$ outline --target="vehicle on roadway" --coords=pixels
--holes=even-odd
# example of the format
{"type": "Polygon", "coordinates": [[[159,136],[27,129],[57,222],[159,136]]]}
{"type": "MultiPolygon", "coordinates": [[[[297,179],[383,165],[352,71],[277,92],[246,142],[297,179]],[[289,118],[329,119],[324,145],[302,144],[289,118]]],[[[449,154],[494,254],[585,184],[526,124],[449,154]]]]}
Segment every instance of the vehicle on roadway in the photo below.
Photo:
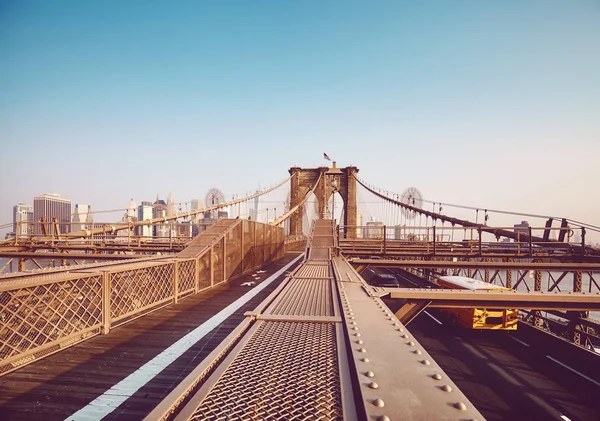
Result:
{"type": "Polygon", "coordinates": [[[371,285],[379,287],[398,288],[399,286],[399,282],[397,278],[393,274],[387,273],[376,273],[371,280],[371,285]]]}
{"type": "MultiPolygon", "coordinates": [[[[441,309],[442,313],[448,316],[453,323],[460,325],[468,329],[497,330],[516,330],[518,322],[518,309],[486,308],[451,308],[447,309],[441,309]]],[[[501,290],[510,291],[511,289],[488,283],[483,281],[461,276],[442,276],[437,279],[437,284],[443,289],[489,290],[501,290]]]]}

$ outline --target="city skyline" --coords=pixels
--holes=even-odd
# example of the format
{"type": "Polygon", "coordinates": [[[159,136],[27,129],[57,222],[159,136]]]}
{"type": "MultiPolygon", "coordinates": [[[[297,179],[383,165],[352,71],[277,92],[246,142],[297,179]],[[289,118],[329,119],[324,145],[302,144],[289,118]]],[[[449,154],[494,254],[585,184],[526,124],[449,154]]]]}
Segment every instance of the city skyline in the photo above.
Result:
{"type": "MultiPolygon", "coordinates": [[[[365,181],[398,194],[409,186],[418,187],[429,200],[486,208],[554,215],[600,225],[600,194],[592,181],[600,179],[600,121],[600,51],[600,7],[596,1],[549,1],[468,2],[380,2],[366,6],[363,2],[326,3],[311,1],[275,4],[257,3],[147,5],[143,8],[118,2],[64,2],[59,6],[42,1],[0,4],[0,59],[7,64],[0,69],[0,136],[5,146],[0,162],[4,175],[0,180],[0,224],[12,223],[12,207],[46,191],[58,192],[76,203],[89,204],[94,211],[123,208],[132,196],[138,204],[164,191],[191,201],[217,185],[229,198],[284,179],[290,166],[314,167],[326,164],[321,158],[324,151],[341,166],[356,165],[365,181]]],[[[493,216],[489,224],[502,226],[504,219],[493,216]]]]}

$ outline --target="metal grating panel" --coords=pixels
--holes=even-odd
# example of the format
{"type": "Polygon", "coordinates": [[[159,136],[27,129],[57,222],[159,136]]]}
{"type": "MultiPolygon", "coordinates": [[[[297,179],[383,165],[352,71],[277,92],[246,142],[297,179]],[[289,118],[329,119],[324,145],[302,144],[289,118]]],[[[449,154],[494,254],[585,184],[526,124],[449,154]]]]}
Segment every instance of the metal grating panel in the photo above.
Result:
{"type": "Polygon", "coordinates": [[[310,250],[310,254],[309,259],[320,259],[324,260],[329,259],[329,248],[311,248],[310,250]]]}
{"type": "Polygon", "coordinates": [[[303,280],[292,279],[282,295],[280,300],[276,302],[274,308],[268,312],[271,314],[282,315],[317,316],[334,316],[334,311],[332,302],[331,281],[322,279],[303,280]]]}
{"type": "Polygon", "coordinates": [[[0,293],[0,365],[11,358],[85,330],[100,325],[102,320],[101,313],[101,275],[82,277],[44,285],[35,286],[0,293]]]}
{"type": "Polygon", "coordinates": [[[331,278],[332,276],[330,270],[330,266],[327,262],[327,264],[321,264],[317,265],[313,264],[307,264],[302,266],[295,275],[294,277],[301,278],[331,278]]]}
{"type": "Polygon", "coordinates": [[[341,394],[334,323],[259,322],[260,326],[192,415],[192,420],[221,420],[225,419],[248,420],[324,420],[342,419],[341,394]]]}

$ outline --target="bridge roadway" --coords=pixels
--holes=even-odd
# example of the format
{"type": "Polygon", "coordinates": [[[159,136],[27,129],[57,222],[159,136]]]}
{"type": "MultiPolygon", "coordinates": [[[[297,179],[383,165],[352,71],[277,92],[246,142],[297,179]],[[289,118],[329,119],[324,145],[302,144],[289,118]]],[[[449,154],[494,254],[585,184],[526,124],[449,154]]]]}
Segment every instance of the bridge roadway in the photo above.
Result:
{"type": "MultiPolygon", "coordinates": [[[[413,335],[419,340],[437,362],[488,420],[567,420],[598,420],[600,412],[600,357],[586,350],[576,347],[522,323],[515,332],[485,331],[471,331],[458,327],[452,327],[446,317],[438,309],[428,309],[412,321],[408,327],[413,335]]],[[[399,269],[387,269],[395,274],[402,287],[424,286],[415,282],[415,276],[399,269]]],[[[400,308],[401,302],[383,299],[393,312],[400,308]]],[[[365,280],[373,277],[373,271],[364,271],[365,280]]]]}
{"type": "MultiPolygon", "coordinates": [[[[320,392],[325,392],[327,402],[334,402],[330,418],[376,418],[386,413],[392,419],[534,419],[560,419],[561,414],[573,419],[597,419],[599,386],[561,367],[527,354],[530,348],[507,336],[474,336],[449,330],[431,317],[422,315],[413,322],[409,332],[393,318],[377,297],[366,297],[364,286],[349,266],[338,258],[329,263],[329,243],[316,232],[306,266],[328,267],[327,276],[298,277],[298,268],[284,280],[284,273],[291,271],[293,267],[282,270],[294,257],[288,253],[283,260],[266,266],[265,272],[241,277],[220,288],[199,294],[113,330],[109,335],[99,336],[0,377],[0,413],[4,419],[141,419],[155,409],[146,419],[156,419],[156,413],[174,406],[173,394],[195,375],[205,357],[216,354],[242,324],[314,325],[335,324],[337,354],[339,391],[337,397],[323,389],[301,405],[301,400],[268,402],[268,406],[277,407],[281,411],[306,410],[301,419],[324,419],[311,412],[317,402],[324,402],[320,392]],[[285,294],[275,299],[282,283],[291,286],[314,281],[330,284],[330,309],[333,313],[323,318],[298,315],[272,314],[263,310],[273,301],[273,307],[285,294]],[[165,349],[196,329],[209,324],[212,317],[264,282],[271,282],[261,292],[213,327],[178,358],[150,378],[148,366],[165,349]],[[139,387],[125,382],[136,374],[144,380],[139,387]],[[377,395],[384,397],[385,407],[376,407],[377,395]],[[332,278],[338,280],[340,300],[335,301],[336,285],[332,278]],[[456,410],[457,402],[465,403],[467,411],[456,410]],[[276,270],[283,271],[280,276],[270,277],[276,270]],[[436,381],[434,374],[440,374],[441,380],[436,381]],[[368,386],[377,382],[377,390],[368,386]],[[366,377],[371,370],[375,377],[366,377]],[[372,318],[373,310],[380,316],[372,318]],[[473,403],[482,414],[472,408],[473,403]]],[[[214,384],[249,341],[243,340],[230,352],[231,358],[206,382],[214,384]]],[[[294,379],[300,389],[309,389],[309,372],[301,363],[299,379],[294,379]]],[[[197,409],[207,395],[207,390],[193,391],[192,410],[197,409]]],[[[322,350],[312,336],[301,336],[308,344],[309,356],[313,346],[319,355],[322,350]]],[[[259,364],[258,379],[266,379],[261,374],[277,364],[259,364]]],[[[276,363],[295,358],[291,349],[282,353],[276,363]]],[[[276,373],[286,384],[291,381],[290,371],[276,373]]],[[[266,395],[269,384],[260,384],[258,395],[266,395]]],[[[238,395],[231,395],[229,404],[241,401],[238,395]]],[[[331,227],[319,227],[327,232],[331,227]]],[[[331,360],[326,366],[331,370],[331,360]]]]}

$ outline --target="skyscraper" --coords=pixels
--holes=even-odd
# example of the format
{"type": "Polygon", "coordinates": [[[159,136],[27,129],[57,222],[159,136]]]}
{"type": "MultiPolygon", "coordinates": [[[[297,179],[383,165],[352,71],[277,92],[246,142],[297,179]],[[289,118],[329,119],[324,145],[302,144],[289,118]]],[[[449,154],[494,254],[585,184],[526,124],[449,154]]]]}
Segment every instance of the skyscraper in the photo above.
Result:
{"type": "MultiPolygon", "coordinates": [[[[140,206],[138,206],[138,221],[143,221],[152,219],[153,215],[153,204],[148,201],[142,201],[140,206]]],[[[138,234],[145,237],[149,237],[153,235],[152,229],[152,225],[145,225],[138,227],[138,234]]]]}
{"type": "Polygon", "coordinates": [[[33,215],[35,226],[35,234],[38,235],[43,234],[39,223],[42,217],[46,219],[48,229],[46,234],[54,234],[54,230],[52,224],[52,218],[56,218],[59,225],[60,233],[66,233],[70,232],[71,212],[71,203],[70,199],[62,198],[57,194],[45,194],[34,198],[33,215]]]}
{"type": "MultiPolygon", "coordinates": [[[[164,200],[159,199],[157,194],[157,198],[152,206],[153,208],[153,218],[165,217],[167,210],[167,205],[164,200]]],[[[168,237],[168,227],[166,223],[161,223],[153,225],[153,235],[156,237],[168,237]]]]}
{"type": "Polygon", "coordinates": [[[75,207],[72,218],[73,223],[71,227],[71,231],[77,231],[89,229],[92,229],[93,223],[92,215],[91,210],[91,206],[86,204],[76,204],[75,207]]]}
{"type": "Polygon", "coordinates": [[[33,210],[32,206],[27,204],[19,203],[13,207],[13,232],[19,237],[23,237],[31,235],[33,231],[33,210]]]}
{"type": "Polygon", "coordinates": [[[523,221],[519,224],[514,224],[514,231],[515,235],[517,235],[519,239],[519,241],[523,241],[520,236],[528,236],[529,234],[529,229],[530,225],[529,225],[528,221],[523,221]]]}
{"type": "Polygon", "coordinates": [[[170,192],[168,196],[167,201],[166,216],[174,216],[176,213],[176,208],[173,194],[170,192]]]}

